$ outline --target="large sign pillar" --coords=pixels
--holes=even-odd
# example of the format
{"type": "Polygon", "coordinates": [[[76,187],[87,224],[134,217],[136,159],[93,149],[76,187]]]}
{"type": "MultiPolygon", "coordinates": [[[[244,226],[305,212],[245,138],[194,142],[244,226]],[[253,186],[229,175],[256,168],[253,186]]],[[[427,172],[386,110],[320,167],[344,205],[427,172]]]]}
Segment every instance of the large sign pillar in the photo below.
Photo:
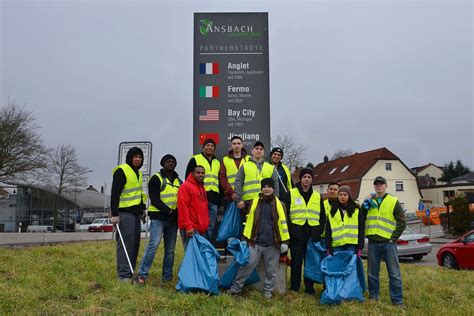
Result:
{"type": "Polygon", "coordinates": [[[227,153],[230,140],[235,134],[241,137],[247,150],[257,141],[264,143],[268,152],[270,144],[269,66],[268,43],[268,13],[194,13],[194,48],[193,145],[194,154],[201,151],[203,141],[208,138],[214,139],[217,144],[217,150],[216,155],[220,157],[227,153]]]}

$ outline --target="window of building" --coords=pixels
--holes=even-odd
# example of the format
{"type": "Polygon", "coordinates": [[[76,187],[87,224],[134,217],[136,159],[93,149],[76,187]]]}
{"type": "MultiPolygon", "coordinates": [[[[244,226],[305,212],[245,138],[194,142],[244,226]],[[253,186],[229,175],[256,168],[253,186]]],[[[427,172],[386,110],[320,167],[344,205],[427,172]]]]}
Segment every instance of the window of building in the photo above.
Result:
{"type": "Polygon", "coordinates": [[[334,173],[337,169],[337,167],[333,168],[329,173],[330,175],[334,174],[334,173]]]}
{"type": "Polygon", "coordinates": [[[392,169],[392,164],[390,163],[385,163],[385,167],[386,171],[391,171],[392,169]]]}
{"type": "Polygon", "coordinates": [[[396,191],[404,191],[403,181],[396,181],[396,191]]]}
{"type": "Polygon", "coordinates": [[[349,165],[347,165],[343,167],[340,172],[341,172],[341,173],[346,171],[349,167],[349,165]]]}

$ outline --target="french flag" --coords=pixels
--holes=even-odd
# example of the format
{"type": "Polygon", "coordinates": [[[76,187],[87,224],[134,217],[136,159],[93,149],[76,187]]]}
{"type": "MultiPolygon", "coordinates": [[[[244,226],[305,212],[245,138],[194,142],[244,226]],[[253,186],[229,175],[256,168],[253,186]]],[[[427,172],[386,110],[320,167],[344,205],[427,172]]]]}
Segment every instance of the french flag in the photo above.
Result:
{"type": "Polygon", "coordinates": [[[200,74],[203,75],[214,74],[218,74],[219,72],[219,64],[217,63],[200,63],[200,74]]]}
{"type": "Polygon", "coordinates": [[[200,86],[199,92],[199,96],[202,98],[215,98],[219,97],[219,86],[200,86]]]}

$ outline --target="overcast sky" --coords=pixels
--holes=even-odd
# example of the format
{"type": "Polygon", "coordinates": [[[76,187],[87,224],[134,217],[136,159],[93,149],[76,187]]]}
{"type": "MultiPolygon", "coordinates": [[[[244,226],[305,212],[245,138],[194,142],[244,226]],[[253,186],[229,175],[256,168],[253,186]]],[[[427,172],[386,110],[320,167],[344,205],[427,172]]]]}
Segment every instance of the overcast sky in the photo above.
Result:
{"type": "Polygon", "coordinates": [[[446,161],[460,159],[474,169],[473,117],[473,1],[247,1],[56,1],[2,1],[1,8],[1,105],[5,106],[10,99],[34,112],[46,145],[70,144],[76,147],[81,164],[93,170],[88,182],[99,188],[106,180],[110,185],[112,169],[117,164],[118,144],[123,141],[146,140],[153,142],[153,171],[158,171],[160,158],[168,152],[176,155],[181,176],[192,153],[193,12],[269,12],[271,135],[287,134],[308,147],[307,160],[316,164],[339,149],[351,148],[355,153],[386,146],[410,167],[432,163],[443,165],[446,161]]]}

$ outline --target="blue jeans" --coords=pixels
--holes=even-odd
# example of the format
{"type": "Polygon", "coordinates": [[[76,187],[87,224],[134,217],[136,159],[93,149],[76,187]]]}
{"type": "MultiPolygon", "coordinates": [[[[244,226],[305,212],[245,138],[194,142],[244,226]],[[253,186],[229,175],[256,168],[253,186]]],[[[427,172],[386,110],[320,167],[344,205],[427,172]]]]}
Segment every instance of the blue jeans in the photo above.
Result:
{"type": "Polygon", "coordinates": [[[207,231],[205,235],[205,239],[206,237],[211,243],[214,237],[214,232],[216,227],[217,215],[218,206],[217,205],[212,203],[208,203],[209,219],[210,220],[209,225],[207,231]]]}
{"type": "Polygon", "coordinates": [[[393,304],[403,304],[402,282],[396,243],[389,242],[375,243],[369,241],[368,250],[368,278],[369,298],[378,300],[379,296],[380,281],[379,278],[381,258],[384,257],[389,277],[389,289],[391,300],[393,304]]]}
{"type": "Polygon", "coordinates": [[[165,251],[163,260],[162,271],[162,282],[170,281],[173,276],[173,270],[177,230],[177,224],[159,220],[151,219],[150,228],[150,239],[140,264],[138,275],[145,280],[148,277],[150,268],[151,268],[156,252],[162,238],[164,239],[164,247],[165,251]]]}

